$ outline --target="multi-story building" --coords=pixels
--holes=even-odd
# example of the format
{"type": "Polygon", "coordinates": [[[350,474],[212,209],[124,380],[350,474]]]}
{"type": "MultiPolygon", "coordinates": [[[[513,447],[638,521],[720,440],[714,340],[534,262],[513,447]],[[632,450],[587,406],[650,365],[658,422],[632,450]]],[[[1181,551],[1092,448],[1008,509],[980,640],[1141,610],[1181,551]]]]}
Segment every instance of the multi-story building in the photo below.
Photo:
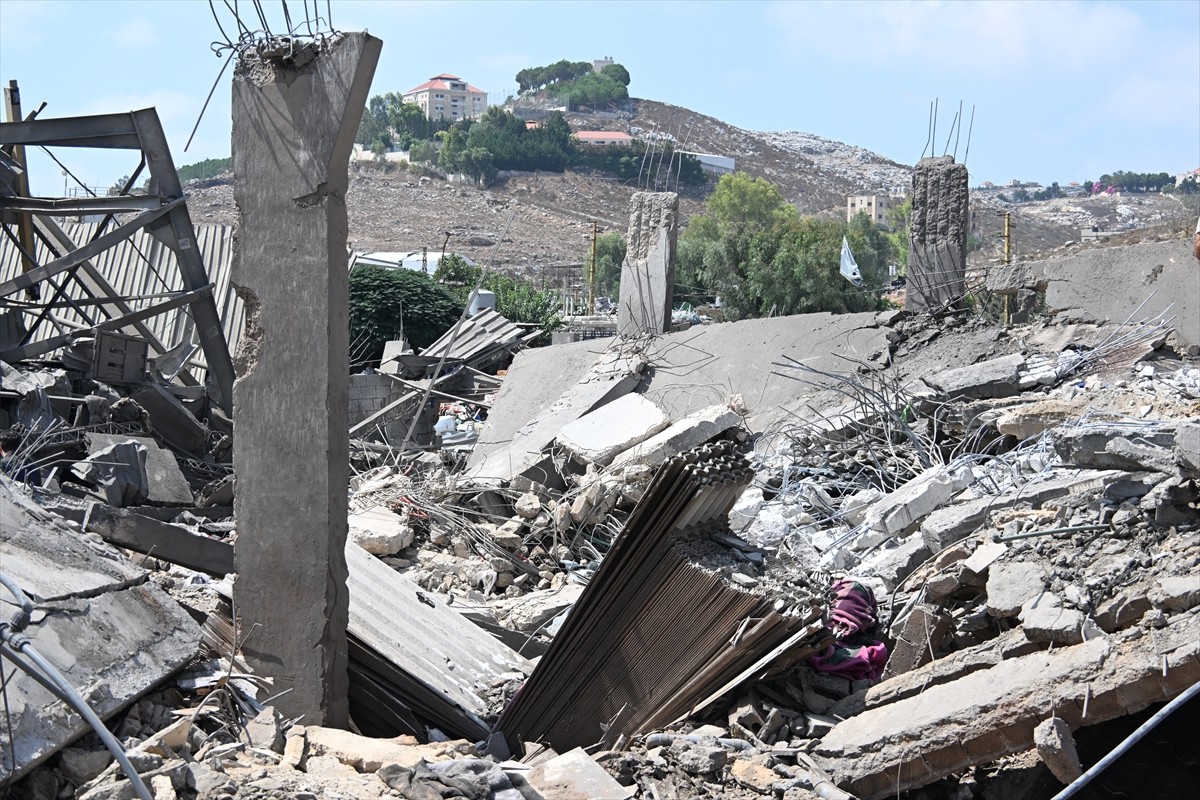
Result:
{"type": "Polygon", "coordinates": [[[441,120],[480,119],[487,108],[487,92],[473,86],[456,76],[444,73],[433,77],[428,81],[402,94],[403,102],[415,103],[422,108],[429,120],[441,120]]]}
{"type": "Polygon", "coordinates": [[[599,147],[612,145],[631,146],[634,139],[629,133],[608,131],[578,131],[573,134],[580,145],[599,147]]]}
{"type": "Polygon", "coordinates": [[[872,194],[864,195],[847,196],[847,221],[851,220],[859,213],[865,213],[877,224],[886,224],[886,218],[885,214],[888,209],[902,202],[903,198],[897,198],[887,194],[872,194]]]}

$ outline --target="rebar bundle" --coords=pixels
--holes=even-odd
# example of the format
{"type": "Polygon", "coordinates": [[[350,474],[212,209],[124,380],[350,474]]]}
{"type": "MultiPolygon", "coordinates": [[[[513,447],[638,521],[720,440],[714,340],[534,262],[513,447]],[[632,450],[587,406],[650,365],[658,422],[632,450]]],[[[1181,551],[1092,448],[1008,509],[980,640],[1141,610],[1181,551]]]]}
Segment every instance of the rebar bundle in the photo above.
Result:
{"type": "Polygon", "coordinates": [[[546,742],[559,751],[616,741],[679,720],[782,661],[793,663],[810,654],[822,628],[823,600],[798,589],[785,589],[780,582],[769,592],[756,585],[746,589],[729,578],[737,564],[748,560],[726,525],[727,513],[753,476],[745,460],[728,441],[702,446],[664,463],[540,664],[496,724],[516,752],[522,742],[546,742]]]}

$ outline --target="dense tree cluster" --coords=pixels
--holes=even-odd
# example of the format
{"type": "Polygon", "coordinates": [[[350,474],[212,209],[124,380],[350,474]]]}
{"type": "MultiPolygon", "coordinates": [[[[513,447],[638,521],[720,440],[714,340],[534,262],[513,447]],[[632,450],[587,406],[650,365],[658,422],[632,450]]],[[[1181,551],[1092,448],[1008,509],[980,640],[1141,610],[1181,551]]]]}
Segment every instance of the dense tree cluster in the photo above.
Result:
{"type": "Polygon", "coordinates": [[[583,106],[597,106],[628,98],[628,86],[631,79],[628,70],[621,64],[610,64],[595,72],[591,62],[571,62],[563,60],[543,67],[526,68],[517,73],[516,78],[520,92],[543,91],[562,100],[571,111],[583,106]]]}
{"type": "Polygon", "coordinates": [[[888,236],[863,213],[849,222],[800,216],[769,181],[739,173],[723,176],[707,203],[707,214],[693,216],[679,243],[676,263],[677,295],[697,299],[720,295],[727,318],[734,319],[825,311],[839,313],[881,309],[881,288],[897,250],[888,236]],[[851,285],[839,272],[842,237],[847,238],[865,280],[862,286],[851,285]]]}
{"type": "Polygon", "coordinates": [[[223,174],[232,168],[232,161],[230,157],[216,159],[208,159],[192,164],[179,167],[178,175],[181,182],[186,182],[190,180],[207,180],[223,174]]]}
{"type": "Polygon", "coordinates": [[[1093,184],[1091,191],[1098,194],[1096,187],[1100,186],[1099,191],[1103,191],[1108,187],[1112,187],[1116,190],[1130,192],[1152,192],[1159,191],[1167,185],[1173,186],[1175,182],[1174,177],[1165,172],[1155,173],[1140,173],[1124,171],[1118,171],[1112,174],[1105,174],[1100,177],[1099,181],[1093,184]]]}

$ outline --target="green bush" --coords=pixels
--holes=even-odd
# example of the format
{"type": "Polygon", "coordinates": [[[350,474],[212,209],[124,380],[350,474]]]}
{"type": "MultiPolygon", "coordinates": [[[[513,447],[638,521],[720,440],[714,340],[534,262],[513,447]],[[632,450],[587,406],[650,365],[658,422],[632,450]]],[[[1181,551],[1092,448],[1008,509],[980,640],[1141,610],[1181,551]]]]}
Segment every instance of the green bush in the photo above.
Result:
{"type": "Polygon", "coordinates": [[[359,266],[350,271],[349,281],[350,339],[356,361],[377,361],[381,358],[385,342],[403,337],[417,350],[425,349],[454,325],[462,311],[462,304],[447,290],[422,273],[403,269],[388,269],[370,266],[359,266]]]}

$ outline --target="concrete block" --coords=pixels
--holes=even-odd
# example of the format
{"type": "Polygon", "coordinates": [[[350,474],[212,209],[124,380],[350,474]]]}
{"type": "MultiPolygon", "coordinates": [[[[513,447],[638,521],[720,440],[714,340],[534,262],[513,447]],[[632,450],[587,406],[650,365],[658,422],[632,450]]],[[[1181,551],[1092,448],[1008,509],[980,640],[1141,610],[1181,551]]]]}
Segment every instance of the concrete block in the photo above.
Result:
{"type": "Polygon", "coordinates": [[[526,781],[544,800],[567,800],[571,798],[590,798],[594,800],[627,800],[635,794],[635,788],[623,786],[579,747],[535,766],[526,773],[526,781]]]}
{"type": "Polygon", "coordinates": [[[1054,776],[1061,782],[1069,785],[1081,776],[1083,771],[1070,727],[1062,718],[1052,717],[1039,724],[1034,730],[1034,741],[1039,756],[1054,776]]]}
{"type": "Polygon", "coordinates": [[[1018,615],[1026,603],[1042,594],[1045,588],[1046,573],[1042,565],[1026,562],[1001,562],[990,567],[986,588],[988,613],[997,618],[1010,618],[1018,615]]]}
{"type": "Polygon", "coordinates": [[[963,563],[963,568],[975,575],[980,576],[984,575],[992,564],[1007,553],[1008,547],[1005,543],[988,541],[981,544],[963,563]]]}
{"type": "Polygon", "coordinates": [[[1184,422],[1179,425],[1176,433],[1175,448],[1175,456],[1177,464],[1195,474],[1200,475],[1200,422],[1184,422]]]}
{"type": "MultiPolygon", "coordinates": [[[[1095,424],[1060,427],[1054,435],[1054,448],[1065,463],[1086,467],[1131,470],[1141,470],[1146,468],[1127,437],[1136,437],[1138,447],[1159,449],[1170,451],[1174,449],[1176,435],[1174,425],[1149,422],[1132,434],[1127,426],[1095,424]],[[1110,447],[1117,440],[1124,440],[1127,447],[1117,445],[1115,450],[1110,447]]],[[[1169,454],[1163,454],[1167,461],[1171,460],[1169,454]]]]}
{"type": "Polygon", "coordinates": [[[97,449],[84,460],[76,463],[71,470],[79,478],[91,485],[98,486],[103,492],[108,505],[120,508],[144,503],[148,496],[150,485],[147,469],[147,452],[145,447],[132,440],[120,440],[115,443],[97,449]]]}
{"type": "Polygon", "coordinates": [[[860,565],[860,570],[872,572],[881,579],[886,589],[892,591],[932,554],[919,533],[907,538],[896,547],[883,549],[874,554],[860,565]]]}
{"type": "Polygon", "coordinates": [[[884,679],[909,672],[933,660],[953,623],[949,615],[932,606],[922,604],[915,607],[905,622],[889,656],[884,674],[884,679]]]}
{"type": "MultiPolygon", "coordinates": [[[[1071,725],[1067,712],[1089,699],[1089,714],[1079,724],[1094,724],[1133,712],[1178,693],[1163,686],[1161,656],[1140,641],[1102,637],[1079,644],[1008,658],[947,683],[933,683],[929,677],[941,668],[940,659],[896,679],[924,690],[883,705],[871,706],[855,717],[843,721],[821,740],[814,754],[830,767],[836,785],[867,800],[892,796],[1001,755],[1035,747],[1034,732],[1051,704],[1064,711],[1061,715],[1071,725]],[[927,767],[903,777],[902,763],[920,762],[927,767]],[[1124,698],[1121,705],[1097,702],[1112,692],[1124,698]],[[900,770],[901,780],[886,785],[878,780],[880,774],[896,775],[900,770]],[[941,757],[955,746],[961,747],[956,757],[941,757]]],[[[1170,668],[1182,688],[1200,679],[1200,641],[1189,626],[1169,626],[1156,635],[1159,650],[1179,648],[1177,665],[1170,668]]],[[[884,689],[891,680],[875,688],[884,689]]]]}
{"type": "Polygon", "coordinates": [[[889,538],[913,532],[921,520],[940,507],[948,503],[972,481],[972,475],[968,469],[951,470],[945,467],[937,467],[927,470],[870,506],[864,513],[864,523],[871,529],[855,541],[853,549],[865,549],[889,538]]]}
{"type": "Polygon", "coordinates": [[[1011,354],[959,368],[942,371],[924,379],[926,383],[948,397],[959,397],[976,399],[1009,397],[1017,394],[1020,372],[1025,364],[1025,357],[1020,354],[1011,354]]]}
{"type": "Polygon", "coordinates": [[[1194,574],[1167,576],[1156,579],[1150,593],[1150,600],[1155,607],[1174,612],[1181,612],[1186,611],[1200,604],[1200,575],[1194,574]]]}
{"type": "Polygon", "coordinates": [[[94,454],[102,449],[119,442],[132,440],[146,449],[146,461],[145,465],[149,490],[145,502],[158,505],[190,505],[194,502],[191,490],[178,465],[178,461],[173,453],[158,446],[154,440],[143,437],[119,436],[94,433],[86,434],[90,454],[94,454]]]}
{"type": "Polygon", "coordinates": [[[614,468],[623,468],[634,464],[656,466],[675,455],[698,446],[740,424],[741,417],[724,404],[710,406],[694,413],[619,454],[611,463],[614,468]]]}
{"type": "Polygon", "coordinates": [[[202,458],[207,448],[210,432],[207,426],[201,422],[172,394],[164,387],[154,383],[147,383],[130,397],[147,412],[155,433],[172,448],[202,458]]]}
{"type": "Polygon", "coordinates": [[[670,421],[658,406],[640,394],[629,394],[615,400],[564,426],[557,438],[558,444],[581,461],[603,465],[609,465],[616,456],[668,427],[670,421]]]}

